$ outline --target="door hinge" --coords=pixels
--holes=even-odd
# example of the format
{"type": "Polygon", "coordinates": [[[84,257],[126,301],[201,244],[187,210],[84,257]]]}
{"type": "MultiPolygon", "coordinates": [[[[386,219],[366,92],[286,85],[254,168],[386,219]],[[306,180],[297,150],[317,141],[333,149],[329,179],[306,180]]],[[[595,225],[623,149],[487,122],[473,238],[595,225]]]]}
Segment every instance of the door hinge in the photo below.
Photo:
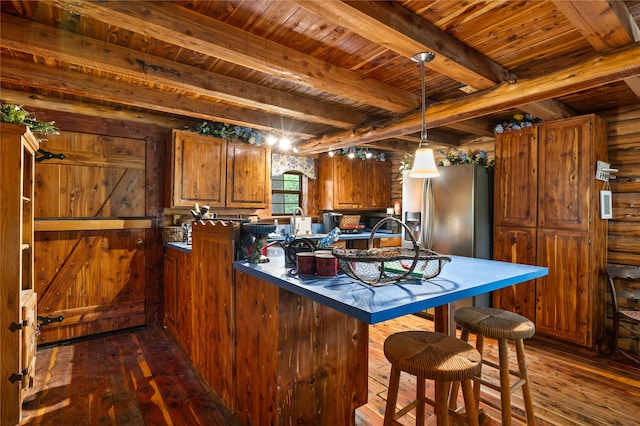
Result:
{"type": "Polygon", "coordinates": [[[57,317],[52,317],[37,315],[37,320],[42,322],[36,327],[40,328],[48,325],[54,322],[61,322],[64,320],[64,316],[61,315],[57,317]]]}
{"type": "Polygon", "coordinates": [[[22,328],[27,326],[28,325],[28,321],[25,319],[26,320],[22,320],[21,323],[12,322],[9,327],[9,329],[11,332],[15,332],[22,329],[22,328]]]}
{"type": "Polygon", "coordinates": [[[35,161],[36,162],[41,162],[46,160],[57,159],[62,160],[66,157],[63,153],[55,154],[50,152],[43,149],[38,149],[38,153],[43,155],[39,156],[36,156],[35,161]]]}
{"type": "Polygon", "coordinates": [[[12,373],[10,377],[8,379],[11,383],[15,383],[18,381],[22,381],[24,377],[25,377],[27,373],[27,369],[23,369],[21,373],[20,374],[12,373]]]}

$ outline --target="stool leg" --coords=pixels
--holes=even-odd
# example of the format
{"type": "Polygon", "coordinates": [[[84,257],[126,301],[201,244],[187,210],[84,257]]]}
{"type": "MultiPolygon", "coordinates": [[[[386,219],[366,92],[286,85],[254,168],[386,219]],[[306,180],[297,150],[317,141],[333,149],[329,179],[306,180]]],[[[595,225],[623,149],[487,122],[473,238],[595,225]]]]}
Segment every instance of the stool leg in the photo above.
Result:
{"type": "Polygon", "coordinates": [[[418,401],[418,405],[416,407],[416,425],[424,425],[425,417],[425,394],[426,390],[425,379],[424,377],[416,377],[416,400],[418,401]]]}
{"type": "MultiPolygon", "coordinates": [[[[460,386],[458,382],[453,382],[452,387],[451,393],[449,399],[449,407],[452,411],[457,409],[457,397],[460,386]]],[[[470,333],[469,329],[462,328],[461,333],[460,339],[465,342],[468,342],[470,333]]],[[[476,401],[478,400],[476,397],[476,401]]]]}
{"type": "Polygon", "coordinates": [[[396,406],[399,388],[400,374],[401,370],[392,365],[388,390],[387,400],[385,412],[384,422],[384,426],[390,426],[394,423],[395,417],[396,406]]]}
{"type": "Polygon", "coordinates": [[[535,419],[530,385],[526,363],[523,340],[520,339],[515,341],[515,343],[517,354],[517,358],[520,377],[524,382],[522,389],[527,421],[527,425],[535,425],[535,419]]]}
{"type": "MultiPolygon", "coordinates": [[[[476,380],[473,385],[475,402],[476,404],[476,408],[479,409],[481,384],[480,381],[476,380]]],[[[478,334],[476,337],[476,349],[480,354],[483,359],[484,357],[484,335],[478,334]]],[[[482,362],[479,369],[478,376],[481,380],[482,376],[482,362]]]]}
{"type": "Polygon", "coordinates": [[[511,401],[510,382],[509,371],[508,348],[507,339],[498,339],[499,349],[499,367],[501,395],[502,425],[507,426],[511,425],[511,401]]]}
{"type": "Polygon", "coordinates": [[[435,381],[435,403],[436,401],[435,411],[437,422],[437,426],[449,426],[450,424],[448,404],[449,391],[451,386],[451,382],[447,382],[435,381]]]}
{"type": "Polygon", "coordinates": [[[462,387],[465,405],[467,420],[470,426],[479,426],[479,416],[477,408],[477,402],[473,396],[474,392],[471,380],[463,380],[462,383],[462,387]]]}

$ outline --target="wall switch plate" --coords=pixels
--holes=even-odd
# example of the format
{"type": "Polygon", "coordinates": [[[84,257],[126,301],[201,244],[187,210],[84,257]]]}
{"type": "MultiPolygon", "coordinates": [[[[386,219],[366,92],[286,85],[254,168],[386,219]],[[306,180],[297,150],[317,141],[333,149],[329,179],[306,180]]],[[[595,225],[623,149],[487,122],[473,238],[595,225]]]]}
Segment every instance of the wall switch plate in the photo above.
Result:
{"type": "Polygon", "coordinates": [[[610,175],[619,171],[616,169],[612,169],[610,163],[602,161],[597,161],[596,168],[596,180],[607,181],[611,179],[615,179],[615,176],[610,175]]]}

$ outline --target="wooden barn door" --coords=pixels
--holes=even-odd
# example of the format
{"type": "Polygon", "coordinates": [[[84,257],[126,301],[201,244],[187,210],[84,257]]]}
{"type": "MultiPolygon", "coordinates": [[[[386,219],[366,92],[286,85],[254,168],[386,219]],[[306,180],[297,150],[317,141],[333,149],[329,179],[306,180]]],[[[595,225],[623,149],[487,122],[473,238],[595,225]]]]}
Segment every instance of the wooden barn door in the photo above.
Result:
{"type": "Polygon", "coordinates": [[[52,322],[42,329],[37,343],[45,343],[142,325],[145,321],[144,263],[145,229],[151,227],[152,220],[145,217],[145,141],[68,132],[52,136],[39,147],[50,154],[40,152],[36,164],[35,207],[35,288],[39,296],[38,315],[54,318],[64,317],[63,322],[52,322]]]}

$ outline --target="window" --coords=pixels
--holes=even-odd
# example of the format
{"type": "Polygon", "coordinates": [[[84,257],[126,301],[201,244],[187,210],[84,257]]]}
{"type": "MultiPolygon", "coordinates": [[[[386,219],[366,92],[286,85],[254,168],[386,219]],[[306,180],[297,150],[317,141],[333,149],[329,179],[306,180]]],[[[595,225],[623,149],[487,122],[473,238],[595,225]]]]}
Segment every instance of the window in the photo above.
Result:
{"type": "Polygon", "coordinates": [[[302,206],[302,175],[299,173],[291,172],[287,172],[283,174],[272,178],[272,214],[277,215],[292,214],[294,209],[302,206]]]}

